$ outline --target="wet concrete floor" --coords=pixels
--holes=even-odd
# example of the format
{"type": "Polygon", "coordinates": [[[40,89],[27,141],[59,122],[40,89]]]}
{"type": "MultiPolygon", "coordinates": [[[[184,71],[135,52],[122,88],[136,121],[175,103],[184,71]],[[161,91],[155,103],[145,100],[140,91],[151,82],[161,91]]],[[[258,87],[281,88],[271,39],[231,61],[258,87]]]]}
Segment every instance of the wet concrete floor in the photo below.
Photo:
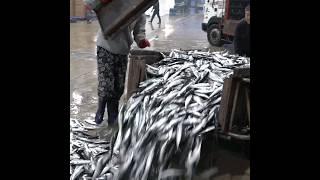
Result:
{"type": "MultiPolygon", "coordinates": [[[[70,118],[82,121],[93,121],[97,105],[97,78],[96,55],[96,41],[99,25],[97,21],[94,21],[90,24],[83,22],[70,23],[70,107],[70,118]]],[[[201,25],[203,18],[203,14],[192,14],[194,15],[189,15],[169,17],[168,15],[162,16],[162,23],[157,25],[158,19],[156,16],[152,24],[148,22],[150,17],[147,19],[146,30],[146,36],[149,40],[151,44],[151,47],[145,49],[160,51],[169,51],[172,49],[203,49],[208,48],[214,51],[224,49],[217,47],[211,47],[207,40],[206,33],[201,30],[201,25]]],[[[249,167],[249,161],[227,153],[222,153],[220,160],[220,162],[229,162],[234,167],[249,167]]],[[[247,175],[242,176],[245,172],[246,168],[243,172],[238,172],[235,174],[228,171],[219,178],[217,179],[237,179],[241,178],[248,179],[247,175]]],[[[103,132],[110,134],[110,129],[105,122],[101,126],[101,132],[96,132],[99,133],[103,132]]],[[[139,49],[134,42],[131,49],[139,49]]],[[[228,169],[229,166],[223,165],[224,169],[228,169]]]]}

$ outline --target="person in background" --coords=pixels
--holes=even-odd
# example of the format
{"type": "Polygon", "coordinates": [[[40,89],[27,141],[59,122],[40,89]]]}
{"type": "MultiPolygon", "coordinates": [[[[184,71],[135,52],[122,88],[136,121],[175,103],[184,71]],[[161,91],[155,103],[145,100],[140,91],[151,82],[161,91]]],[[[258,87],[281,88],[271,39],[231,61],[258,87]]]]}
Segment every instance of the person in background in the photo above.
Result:
{"type": "Polygon", "coordinates": [[[156,14],[159,20],[158,24],[161,24],[161,18],[159,12],[159,1],[154,5],[153,6],[153,13],[150,21],[149,21],[151,24],[154,18],[156,14]]]}
{"type": "Polygon", "coordinates": [[[245,9],[245,17],[237,26],[235,31],[234,42],[234,52],[242,56],[246,56],[250,57],[250,5],[248,5],[245,9]]]}
{"type": "Polygon", "coordinates": [[[127,66],[128,59],[128,55],[133,41],[135,41],[139,48],[143,48],[150,47],[150,43],[146,38],[145,30],[146,18],[144,14],[137,19],[126,28],[117,32],[110,37],[105,38],[100,28],[97,40],[97,55],[98,77],[98,108],[96,113],[95,120],[96,124],[102,124],[104,115],[106,106],[107,106],[108,116],[108,124],[112,124],[117,122],[118,111],[119,101],[121,96],[124,91],[125,78],[127,66]],[[133,31],[133,37],[131,36],[133,31]]]}

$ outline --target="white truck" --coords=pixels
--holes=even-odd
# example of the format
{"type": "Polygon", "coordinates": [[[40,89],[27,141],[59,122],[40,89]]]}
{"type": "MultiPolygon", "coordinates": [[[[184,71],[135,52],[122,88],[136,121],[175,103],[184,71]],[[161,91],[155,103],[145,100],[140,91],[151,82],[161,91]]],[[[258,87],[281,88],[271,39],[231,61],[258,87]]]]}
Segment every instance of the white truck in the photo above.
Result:
{"type": "Polygon", "coordinates": [[[250,3],[250,0],[205,0],[205,2],[203,10],[204,14],[204,18],[202,24],[202,30],[207,32],[207,38],[209,42],[212,46],[220,46],[222,43],[222,41],[231,42],[233,41],[234,32],[237,25],[244,16],[244,10],[246,6],[250,3]]]}

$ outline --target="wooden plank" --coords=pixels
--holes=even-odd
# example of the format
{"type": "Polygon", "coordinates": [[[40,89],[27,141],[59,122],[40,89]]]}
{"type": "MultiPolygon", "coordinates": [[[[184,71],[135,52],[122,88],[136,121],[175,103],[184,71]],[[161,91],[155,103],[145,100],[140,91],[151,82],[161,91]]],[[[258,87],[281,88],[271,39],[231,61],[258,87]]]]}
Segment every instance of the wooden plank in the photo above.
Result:
{"type": "Polygon", "coordinates": [[[128,99],[132,93],[131,90],[132,92],[133,83],[135,79],[134,72],[134,71],[136,68],[135,69],[135,65],[136,64],[132,63],[133,59],[129,58],[130,63],[129,61],[128,66],[129,66],[128,69],[127,73],[128,78],[126,82],[127,87],[125,88],[127,88],[126,95],[127,96],[126,99],[127,101],[128,99]],[[129,79],[130,76],[130,81],[129,79]]]}
{"type": "MultiPolygon", "coordinates": [[[[239,85],[240,83],[239,90],[238,99],[237,101],[235,114],[235,118],[233,122],[233,124],[237,126],[238,127],[245,127],[249,124],[248,117],[246,102],[247,102],[246,97],[246,89],[248,84],[243,81],[241,80],[243,79],[238,79],[239,85]]],[[[240,130],[239,128],[238,130],[240,130]]],[[[238,133],[240,133],[239,131],[238,133]]]]}
{"type": "Polygon", "coordinates": [[[250,103],[249,92],[247,88],[246,89],[245,91],[246,95],[246,102],[247,112],[249,123],[249,127],[250,125],[250,103]]]}
{"type": "Polygon", "coordinates": [[[237,106],[239,94],[240,87],[240,83],[238,82],[236,82],[235,94],[233,99],[232,108],[230,120],[229,125],[229,131],[232,130],[233,120],[234,122],[236,111],[238,106],[237,106]]]}
{"type": "Polygon", "coordinates": [[[136,89],[138,84],[140,80],[140,70],[141,66],[138,60],[134,59],[128,59],[130,60],[129,67],[130,65],[128,72],[127,91],[127,97],[129,98],[136,89]]]}
{"type": "Polygon", "coordinates": [[[222,94],[222,97],[220,105],[218,118],[223,132],[227,132],[229,126],[228,126],[230,118],[231,111],[234,94],[235,88],[235,82],[234,78],[226,78],[224,82],[222,94]]]}
{"type": "Polygon", "coordinates": [[[140,87],[139,86],[139,83],[145,80],[146,79],[145,74],[146,63],[145,60],[141,59],[140,59],[138,63],[139,69],[139,74],[138,81],[136,83],[136,88],[140,87]]]}

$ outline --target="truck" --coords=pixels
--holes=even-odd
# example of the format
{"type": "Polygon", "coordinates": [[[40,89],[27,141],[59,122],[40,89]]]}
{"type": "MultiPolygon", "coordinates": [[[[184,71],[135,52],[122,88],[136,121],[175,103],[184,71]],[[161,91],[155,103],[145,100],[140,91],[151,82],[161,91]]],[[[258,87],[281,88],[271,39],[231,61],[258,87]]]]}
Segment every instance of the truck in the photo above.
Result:
{"type": "Polygon", "coordinates": [[[250,4],[250,0],[206,0],[204,6],[203,10],[204,14],[204,18],[202,24],[202,30],[207,33],[207,38],[209,42],[212,46],[221,46],[223,42],[232,43],[234,35],[237,24],[244,18],[245,14],[244,10],[246,6],[250,4]]]}

